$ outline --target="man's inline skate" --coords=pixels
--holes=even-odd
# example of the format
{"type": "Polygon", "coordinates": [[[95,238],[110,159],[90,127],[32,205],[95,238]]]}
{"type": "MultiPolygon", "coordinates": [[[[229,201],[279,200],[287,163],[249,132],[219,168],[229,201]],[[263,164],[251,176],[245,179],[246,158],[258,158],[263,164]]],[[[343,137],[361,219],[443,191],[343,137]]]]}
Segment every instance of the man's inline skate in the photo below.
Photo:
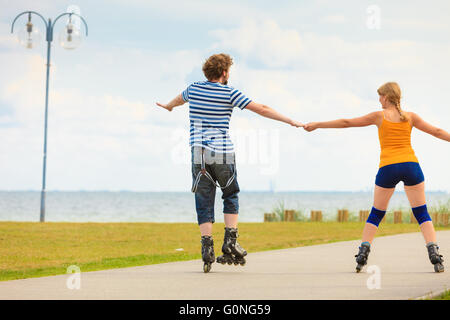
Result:
{"type": "Polygon", "coordinates": [[[202,236],[201,238],[202,250],[202,259],[204,263],[203,270],[206,274],[207,273],[211,270],[211,265],[215,260],[214,248],[214,244],[212,236],[202,236]]]}
{"type": "Polygon", "coordinates": [[[222,248],[223,255],[222,255],[217,258],[217,262],[223,264],[227,264],[231,265],[231,264],[244,266],[246,262],[245,258],[244,258],[247,254],[246,250],[243,249],[237,241],[238,236],[238,232],[237,228],[229,228],[225,228],[224,242],[222,248]]]}

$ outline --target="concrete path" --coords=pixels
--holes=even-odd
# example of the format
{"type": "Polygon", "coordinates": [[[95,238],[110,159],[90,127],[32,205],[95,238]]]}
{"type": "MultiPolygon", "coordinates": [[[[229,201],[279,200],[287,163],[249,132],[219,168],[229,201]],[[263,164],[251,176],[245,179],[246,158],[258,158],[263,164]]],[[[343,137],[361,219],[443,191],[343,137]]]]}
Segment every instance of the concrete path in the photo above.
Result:
{"type": "MultiPolygon", "coordinates": [[[[182,299],[257,299],[395,299],[408,299],[438,292],[450,287],[450,263],[446,264],[447,272],[436,274],[429,260],[421,233],[412,233],[400,235],[376,238],[373,244],[368,264],[361,274],[355,273],[354,256],[360,241],[349,241],[329,244],[254,253],[248,254],[246,267],[214,264],[210,273],[204,274],[202,270],[203,263],[198,260],[84,273],[80,274],[80,289],[67,289],[67,281],[70,275],[66,275],[0,282],[0,299],[163,299],[167,300],[182,299]],[[380,289],[369,289],[366,282],[376,287],[379,278],[380,289]],[[370,266],[381,273],[368,273],[370,266]]],[[[450,262],[450,231],[442,231],[437,233],[441,254],[450,262]]]]}

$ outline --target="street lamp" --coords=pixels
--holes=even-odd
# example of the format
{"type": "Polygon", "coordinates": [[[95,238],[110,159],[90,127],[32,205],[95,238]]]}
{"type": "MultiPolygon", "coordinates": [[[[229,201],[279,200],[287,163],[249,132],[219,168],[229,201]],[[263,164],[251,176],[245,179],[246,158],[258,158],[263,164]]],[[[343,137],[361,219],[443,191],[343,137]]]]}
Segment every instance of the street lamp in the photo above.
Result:
{"type": "Polygon", "coordinates": [[[35,27],[31,20],[33,14],[40,17],[44,22],[46,31],[47,51],[46,86],[45,109],[44,143],[43,162],[43,175],[41,196],[40,219],[41,223],[45,221],[45,199],[46,177],[47,140],[48,107],[49,78],[51,43],[53,40],[53,31],[55,23],[62,17],[68,15],[69,17],[67,24],[59,36],[59,41],[61,46],[66,49],[73,49],[79,46],[81,42],[81,32],[72,22],[72,16],[78,16],[84,25],[86,32],[86,37],[88,34],[88,27],[83,17],[75,13],[65,13],[61,14],[53,21],[50,19],[46,20],[41,14],[33,11],[25,11],[15,17],[12,23],[11,30],[12,34],[14,30],[14,25],[18,18],[23,15],[28,15],[28,20],[26,24],[18,33],[19,42],[24,46],[29,49],[36,47],[40,43],[41,37],[39,30],[35,27]]]}

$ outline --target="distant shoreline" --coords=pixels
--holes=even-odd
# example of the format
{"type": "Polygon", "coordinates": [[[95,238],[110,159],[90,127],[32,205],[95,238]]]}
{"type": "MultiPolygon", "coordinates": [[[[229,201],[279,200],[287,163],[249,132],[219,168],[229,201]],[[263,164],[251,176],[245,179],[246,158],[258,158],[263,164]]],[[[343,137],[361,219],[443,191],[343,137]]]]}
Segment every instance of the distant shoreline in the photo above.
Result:
{"type": "MultiPolygon", "coordinates": [[[[189,191],[143,191],[121,190],[47,190],[46,193],[192,193],[189,191]]],[[[280,191],[257,190],[241,190],[240,193],[266,193],[270,194],[293,193],[372,193],[374,190],[347,191],[325,190],[320,191],[320,190],[291,191],[280,190],[280,191]]],[[[0,193],[18,193],[33,192],[40,193],[40,190],[0,190],[0,193]]],[[[427,190],[426,193],[435,193],[450,194],[450,191],[440,190],[427,190]]],[[[404,190],[396,190],[395,193],[404,193],[404,190]]]]}

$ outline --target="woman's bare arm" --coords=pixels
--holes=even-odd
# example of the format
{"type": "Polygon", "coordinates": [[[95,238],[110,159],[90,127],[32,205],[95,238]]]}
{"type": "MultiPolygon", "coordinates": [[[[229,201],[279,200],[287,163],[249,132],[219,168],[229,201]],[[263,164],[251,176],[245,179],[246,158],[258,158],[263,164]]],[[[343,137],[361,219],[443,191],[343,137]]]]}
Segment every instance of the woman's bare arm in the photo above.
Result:
{"type": "Polygon", "coordinates": [[[312,131],[318,128],[341,128],[358,127],[362,127],[372,125],[379,125],[380,120],[382,116],[381,112],[373,112],[361,117],[354,118],[350,119],[339,119],[330,121],[322,122],[312,122],[305,125],[304,128],[307,131],[312,131]]]}
{"type": "Polygon", "coordinates": [[[450,142],[450,134],[446,131],[440,128],[434,126],[428,123],[421,118],[421,117],[416,114],[412,112],[410,112],[412,125],[418,129],[435,137],[450,142]]]}

